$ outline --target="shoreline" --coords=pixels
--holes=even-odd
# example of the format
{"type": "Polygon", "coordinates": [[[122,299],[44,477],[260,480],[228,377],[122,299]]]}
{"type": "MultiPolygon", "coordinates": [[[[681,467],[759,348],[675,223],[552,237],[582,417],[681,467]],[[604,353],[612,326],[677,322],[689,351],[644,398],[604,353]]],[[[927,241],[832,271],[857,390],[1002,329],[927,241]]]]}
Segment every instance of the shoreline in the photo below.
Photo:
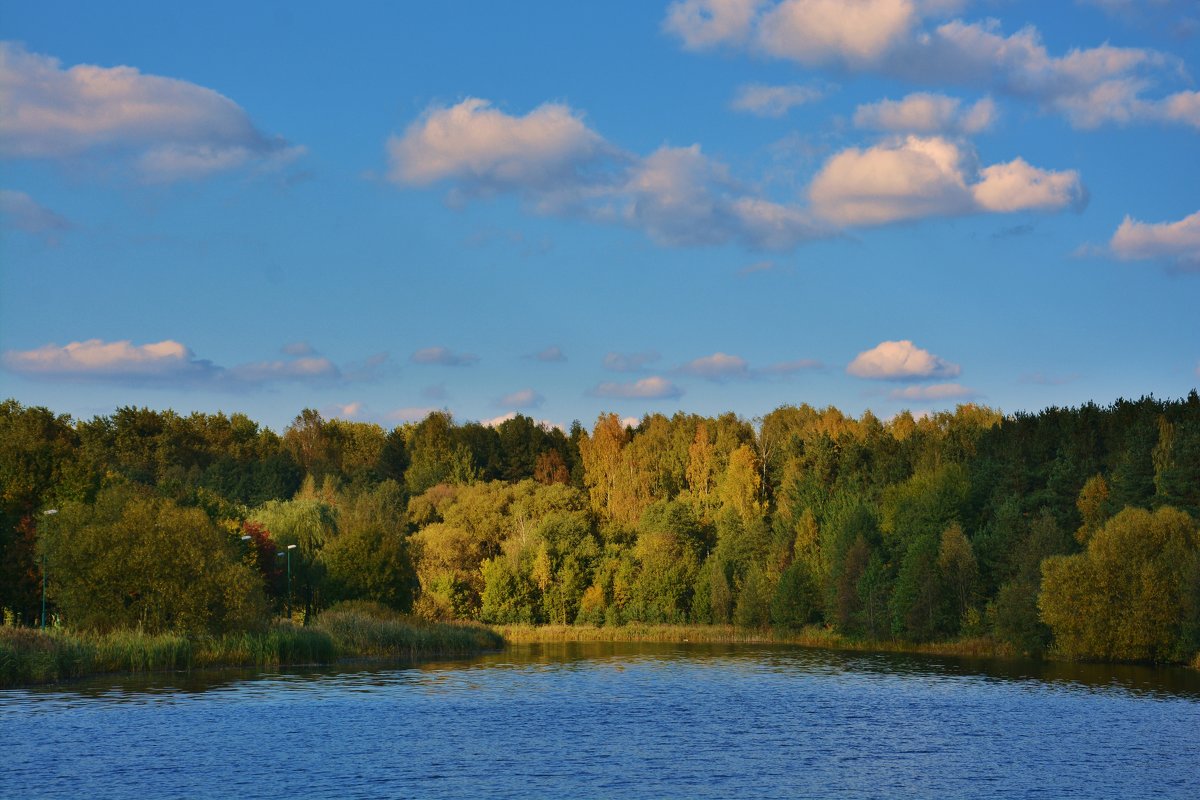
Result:
{"type": "Polygon", "coordinates": [[[896,640],[859,640],[816,626],[790,631],[770,629],[741,628],[733,625],[693,625],[629,623],[619,626],[509,624],[491,626],[508,644],[538,644],[588,642],[636,643],[641,642],[671,643],[756,644],[777,644],[862,652],[901,653],[987,658],[1017,658],[1021,656],[1008,646],[985,637],[964,638],[947,642],[915,643],[896,640]]]}
{"type": "MultiPolygon", "coordinates": [[[[815,625],[796,630],[742,628],[732,625],[631,623],[619,626],[567,625],[417,623],[346,615],[305,628],[284,624],[263,633],[189,637],[179,634],[147,634],[125,631],[102,635],[31,629],[0,629],[0,691],[69,684],[110,676],[141,676],[229,671],[261,672],[274,669],[317,669],[353,665],[374,666],[471,657],[504,651],[514,645],[588,643],[769,644],[864,653],[910,654],[1017,661],[1031,658],[985,636],[942,642],[916,643],[897,640],[858,640],[815,625]],[[26,647],[12,647],[16,639],[24,639],[26,647]],[[114,640],[126,649],[114,654],[114,640]],[[81,642],[92,651],[81,655],[81,642]]],[[[1087,663],[1096,665],[1131,666],[1130,662],[1081,662],[1047,655],[1032,659],[1049,664],[1087,663]]],[[[1200,670],[1200,658],[1185,662],[1135,665],[1200,670]]]]}

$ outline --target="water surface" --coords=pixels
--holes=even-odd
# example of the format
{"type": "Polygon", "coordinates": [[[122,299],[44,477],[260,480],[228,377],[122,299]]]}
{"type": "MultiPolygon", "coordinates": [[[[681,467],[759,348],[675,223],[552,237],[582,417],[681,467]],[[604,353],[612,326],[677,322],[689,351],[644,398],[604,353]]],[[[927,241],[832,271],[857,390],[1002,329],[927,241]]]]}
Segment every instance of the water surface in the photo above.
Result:
{"type": "Polygon", "coordinates": [[[1063,665],[841,652],[777,646],[598,644],[530,645],[468,660],[369,669],[268,674],[212,673],[105,679],[54,688],[0,692],[0,797],[139,798],[279,797],[835,797],[839,798],[1200,797],[1200,673],[1182,669],[1063,665]]]}

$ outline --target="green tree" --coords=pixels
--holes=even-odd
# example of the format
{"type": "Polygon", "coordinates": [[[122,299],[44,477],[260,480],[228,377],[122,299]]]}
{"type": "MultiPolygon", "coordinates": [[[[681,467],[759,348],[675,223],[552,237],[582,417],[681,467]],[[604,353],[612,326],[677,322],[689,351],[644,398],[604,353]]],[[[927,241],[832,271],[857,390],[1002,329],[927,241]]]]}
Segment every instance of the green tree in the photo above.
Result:
{"type": "Polygon", "coordinates": [[[743,627],[765,627],[771,620],[771,612],[773,588],[763,571],[755,564],[748,569],[738,588],[738,594],[733,616],[734,623],[743,627]]]}
{"type": "Polygon", "coordinates": [[[266,622],[266,605],[260,580],[240,559],[235,537],[219,530],[201,510],[177,505],[132,485],[116,485],[100,491],[94,504],[66,503],[52,525],[47,526],[42,540],[52,595],[68,626],[90,629],[140,628],[149,631],[218,632],[259,628],[266,622]]]}
{"type": "Polygon", "coordinates": [[[798,627],[818,621],[821,610],[821,601],[820,594],[812,574],[807,564],[797,561],[784,570],[777,585],[771,604],[771,620],[774,624],[789,627],[798,627]]]}
{"type": "Polygon", "coordinates": [[[327,589],[326,598],[330,603],[342,600],[371,600],[404,612],[411,610],[418,584],[406,537],[406,522],[403,509],[404,490],[394,481],[386,481],[353,497],[342,499],[337,508],[339,533],[320,551],[320,558],[326,570],[327,589]]]}

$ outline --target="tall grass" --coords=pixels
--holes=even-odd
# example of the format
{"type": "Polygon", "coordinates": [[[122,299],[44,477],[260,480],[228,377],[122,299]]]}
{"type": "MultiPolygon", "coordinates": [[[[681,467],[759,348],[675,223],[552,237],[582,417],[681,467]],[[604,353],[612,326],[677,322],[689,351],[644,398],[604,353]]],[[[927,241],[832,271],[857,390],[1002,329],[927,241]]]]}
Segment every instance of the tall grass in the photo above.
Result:
{"type": "Polygon", "coordinates": [[[364,603],[345,603],[321,614],[317,622],[333,639],[340,651],[364,657],[404,658],[429,655],[456,655],[501,648],[505,642],[499,633],[483,625],[468,623],[432,623],[395,613],[377,605],[364,603]]]}
{"type": "Polygon", "coordinates": [[[133,630],[102,633],[35,629],[0,626],[0,687],[51,683],[105,673],[134,673],[187,670],[204,667],[240,667],[255,668],[333,663],[342,658],[374,658],[403,659],[421,656],[462,655],[504,646],[502,636],[482,625],[429,623],[391,613],[381,607],[359,604],[324,612],[312,626],[304,627],[281,621],[265,631],[196,636],[173,633],[154,634],[133,630]]]}

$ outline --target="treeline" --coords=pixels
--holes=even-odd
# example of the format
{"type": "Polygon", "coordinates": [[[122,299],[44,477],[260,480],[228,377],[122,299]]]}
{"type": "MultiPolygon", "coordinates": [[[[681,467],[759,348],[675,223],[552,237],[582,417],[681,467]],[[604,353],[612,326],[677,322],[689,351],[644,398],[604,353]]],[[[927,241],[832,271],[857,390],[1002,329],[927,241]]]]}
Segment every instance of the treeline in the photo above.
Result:
{"type": "Polygon", "coordinates": [[[648,415],[634,428],[603,414],[590,431],[545,429],[522,415],[493,427],[456,423],[444,412],[392,430],[302,412],[280,436],[242,415],[178,414],[131,408],[83,422],[9,401],[0,405],[0,605],[11,620],[32,625],[41,613],[43,575],[53,617],[77,627],[225,631],[251,628],[292,606],[308,616],[340,600],[371,600],[430,618],[545,623],[702,622],[789,626],[823,624],[862,638],[926,641],[988,635],[1026,652],[1109,659],[1180,660],[1200,651],[1200,398],[1195,391],[1182,401],[1138,400],[1005,416],[975,405],[925,417],[851,418],[832,408],[783,407],[752,423],[729,414],[718,417],[648,415]]]}

